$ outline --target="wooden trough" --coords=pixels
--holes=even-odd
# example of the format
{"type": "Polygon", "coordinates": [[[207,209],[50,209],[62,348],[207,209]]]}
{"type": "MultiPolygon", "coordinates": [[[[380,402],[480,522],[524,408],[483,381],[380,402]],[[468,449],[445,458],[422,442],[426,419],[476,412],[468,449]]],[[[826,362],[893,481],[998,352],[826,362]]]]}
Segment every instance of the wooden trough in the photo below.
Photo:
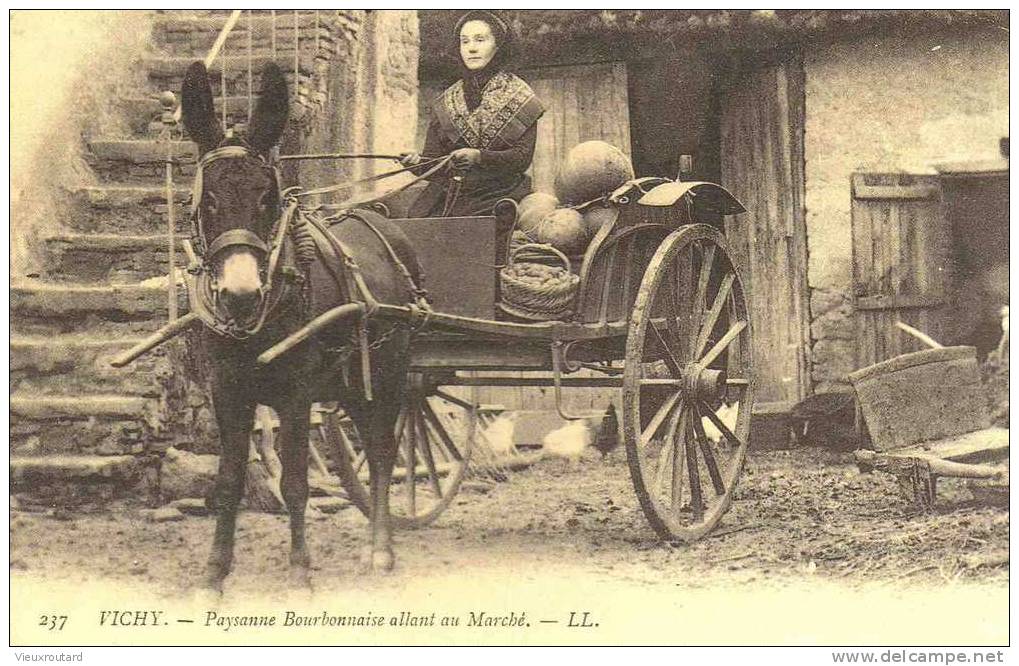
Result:
{"type": "Polygon", "coordinates": [[[858,450],[855,458],[862,469],[875,469],[894,474],[922,508],[931,509],[935,498],[937,478],[944,477],[994,479],[1006,472],[1003,468],[979,464],[1008,458],[1008,429],[991,427],[974,347],[960,346],[935,348],[899,356],[856,371],[848,376],[857,394],[862,421],[868,431],[874,450],[858,450]]]}

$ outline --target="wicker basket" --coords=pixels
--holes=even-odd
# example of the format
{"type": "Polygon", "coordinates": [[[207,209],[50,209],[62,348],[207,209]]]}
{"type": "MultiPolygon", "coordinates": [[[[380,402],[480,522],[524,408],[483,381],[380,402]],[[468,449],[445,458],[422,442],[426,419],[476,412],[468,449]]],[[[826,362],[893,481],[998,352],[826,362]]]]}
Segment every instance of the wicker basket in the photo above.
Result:
{"type": "Polygon", "coordinates": [[[510,254],[508,266],[500,271],[501,300],[498,305],[500,309],[509,314],[523,319],[540,321],[563,320],[572,315],[572,306],[580,281],[579,277],[571,272],[572,267],[569,259],[561,252],[550,245],[538,244],[523,244],[514,248],[510,254]],[[565,273],[540,285],[534,279],[528,280],[528,273],[550,273],[554,270],[546,261],[552,256],[565,268],[565,273]],[[518,261],[519,254],[531,257],[531,262],[518,261]]]}

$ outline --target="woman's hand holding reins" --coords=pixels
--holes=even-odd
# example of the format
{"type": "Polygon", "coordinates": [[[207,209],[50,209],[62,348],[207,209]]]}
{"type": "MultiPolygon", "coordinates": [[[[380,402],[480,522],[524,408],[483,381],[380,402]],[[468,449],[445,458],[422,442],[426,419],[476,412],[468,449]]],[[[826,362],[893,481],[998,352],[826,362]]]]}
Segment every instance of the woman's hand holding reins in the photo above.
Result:
{"type": "Polygon", "coordinates": [[[451,164],[455,169],[462,170],[466,170],[478,167],[481,161],[481,150],[474,148],[462,148],[454,151],[450,154],[451,160],[451,164]]]}
{"type": "Polygon", "coordinates": [[[405,167],[410,167],[419,164],[422,160],[421,155],[415,152],[405,152],[400,154],[399,163],[405,167]]]}

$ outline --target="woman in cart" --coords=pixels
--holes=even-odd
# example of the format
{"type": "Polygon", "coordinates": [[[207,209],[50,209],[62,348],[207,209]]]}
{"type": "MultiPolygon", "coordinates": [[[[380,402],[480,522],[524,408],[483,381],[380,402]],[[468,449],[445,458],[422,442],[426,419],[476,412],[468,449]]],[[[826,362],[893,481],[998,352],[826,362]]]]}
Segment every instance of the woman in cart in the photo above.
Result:
{"type": "Polygon", "coordinates": [[[530,192],[530,178],[524,174],[532,162],[537,132],[537,122],[545,110],[526,82],[504,69],[512,54],[512,34],[509,26],[500,16],[488,11],[470,11],[458,21],[454,32],[459,45],[463,76],[434,101],[423,154],[407,153],[401,161],[407,166],[423,165],[414,172],[420,175],[428,171],[427,158],[451,155],[449,167],[429,176],[427,186],[410,207],[410,217],[489,215],[499,199],[510,198],[518,201],[530,192]]]}

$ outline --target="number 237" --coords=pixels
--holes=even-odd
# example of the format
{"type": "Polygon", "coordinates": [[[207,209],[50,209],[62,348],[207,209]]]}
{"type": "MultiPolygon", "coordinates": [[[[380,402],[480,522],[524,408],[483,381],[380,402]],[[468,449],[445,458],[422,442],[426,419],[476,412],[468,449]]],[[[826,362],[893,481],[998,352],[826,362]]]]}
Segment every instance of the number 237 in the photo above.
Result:
{"type": "Polygon", "coordinates": [[[41,615],[39,622],[39,626],[47,628],[50,631],[61,631],[64,627],[68,618],[68,615],[41,615]]]}

